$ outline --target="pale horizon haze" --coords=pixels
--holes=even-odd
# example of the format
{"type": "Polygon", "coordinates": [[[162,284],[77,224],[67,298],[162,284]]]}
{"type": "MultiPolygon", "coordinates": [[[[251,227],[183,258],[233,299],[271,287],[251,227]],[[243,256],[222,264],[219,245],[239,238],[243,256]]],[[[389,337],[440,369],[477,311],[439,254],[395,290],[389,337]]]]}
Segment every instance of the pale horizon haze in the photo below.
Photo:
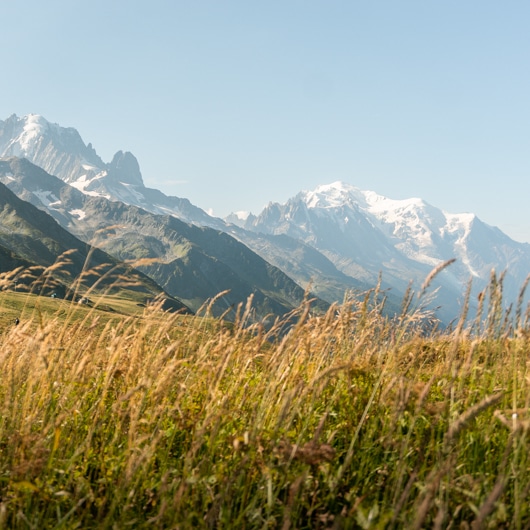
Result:
{"type": "Polygon", "coordinates": [[[0,120],[35,113],[64,127],[74,127],[107,163],[118,150],[130,151],[137,157],[146,185],[180,197],[220,217],[241,209],[258,213],[269,202],[283,202],[300,191],[339,180],[394,199],[418,197],[450,213],[472,212],[518,241],[530,242],[529,205],[530,177],[530,2],[480,0],[429,2],[422,0],[380,1],[290,0],[261,2],[222,0],[122,1],[28,0],[0,3],[0,120]]]}

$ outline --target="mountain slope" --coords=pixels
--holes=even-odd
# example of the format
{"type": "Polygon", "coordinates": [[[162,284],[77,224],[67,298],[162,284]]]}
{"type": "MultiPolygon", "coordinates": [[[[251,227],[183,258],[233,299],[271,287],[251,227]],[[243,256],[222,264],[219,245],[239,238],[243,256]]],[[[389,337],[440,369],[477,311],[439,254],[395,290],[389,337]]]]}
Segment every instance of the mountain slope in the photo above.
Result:
{"type": "Polygon", "coordinates": [[[84,243],[63,228],[50,216],[27,202],[20,199],[4,185],[0,183],[0,245],[1,273],[21,266],[25,268],[34,267],[44,275],[40,281],[50,282],[58,290],[64,294],[76,279],[81,279],[80,287],[87,289],[97,285],[99,290],[107,292],[135,293],[133,298],[146,302],[157,297],[162,297],[165,309],[188,310],[186,306],[173,297],[167,296],[157,284],[145,275],[118,261],[102,251],[84,243]]]}
{"type": "MultiPolygon", "coordinates": [[[[207,300],[226,290],[230,291],[216,305],[213,312],[220,315],[228,308],[245,302],[249,296],[253,295],[257,317],[262,319],[270,312],[280,315],[290,312],[301,303],[305,296],[304,291],[281,271],[268,263],[229,235],[210,228],[189,225],[172,216],[156,215],[134,206],[84,194],[24,159],[11,158],[0,162],[0,181],[4,182],[20,197],[47,211],[70,232],[104,250],[118,259],[131,261],[144,260],[137,267],[172,294],[196,310],[207,300]]],[[[328,305],[316,302],[324,310],[328,305]]]]}
{"type": "Polygon", "coordinates": [[[12,249],[8,248],[2,244],[0,244],[0,273],[4,273],[12,271],[21,267],[26,269],[35,264],[23,258],[16,253],[12,249]]]}
{"type": "Polygon", "coordinates": [[[91,145],[85,145],[78,132],[72,128],[65,128],[49,122],[41,116],[32,114],[21,118],[13,115],[4,121],[0,121],[0,158],[18,157],[26,159],[87,195],[101,197],[140,207],[156,214],[172,214],[185,221],[220,228],[224,226],[223,221],[212,217],[185,199],[167,196],[158,190],[145,187],[137,159],[129,152],[118,151],[110,163],[103,162],[91,145]]]}
{"type": "Polygon", "coordinates": [[[240,223],[245,229],[272,235],[285,234],[299,239],[324,253],[343,273],[372,282],[380,270],[387,282],[401,289],[412,279],[418,286],[432,268],[451,258],[457,258],[457,262],[438,277],[437,285],[442,288],[438,300],[453,312],[459,309],[459,299],[468,281],[472,278],[475,294],[482,290],[489,281],[492,268],[500,273],[506,270],[505,291],[507,299],[515,300],[530,268],[530,245],[515,242],[496,228],[488,226],[472,214],[449,214],[418,199],[392,200],[368,191],[362,191],[343,182],[318,187],[314,190],[300,193],[283,204],[270,204],[257,216],[252,216],[240,223]]]}
{"type": "MultiPolygon", "coordinates": [[[[137,207],[155,214],[174,216],[183,221],[200,226],[206,226],[229,233],[264,259],[279,268],[301,286],[312,289],[316,294],[329,302],[343,299],[347,291],[355,289],[364,291],[372,286],[342,273],[317,250],[296,239],[279,238],[255,234],[211,216],[185,199],[167,196],[158,190],[148,188],[144,186],[138,163],[132,154],[118,151],[109,165],[101,160],[89,143],[86,147],[75,129],[66,129],[45,120],[42,116],[32,115],[21,118],[14,115],[4,121],[0,121],[0,157],[24,157],[88,196],[103,197],[137,207]]],[[[41,201],[32,201],[36,206],[46,208],[64,227],[69,222],[54,205],[58,194],[47,197],[44,190],[40,190],[38,183],[33,183],[32,193],[41,193],[41,201]]],[[[21,188],[16,192],[27,200],[33,200],[21,188]]],[[[76,228],[78,236],[81,228],[79,223],[76,228]]]]}
{"type": "MultiPolygon", "coordinates": [[[[329,302],[340,300],[350,291],[363,291],[373,286],[382,272],[383,287],[390,288],[398,299],[411,282],[417,288],[434,267],[448,259],[457,258],[457,262],[437,277],[433,287],[441,289],[436,302],[444,306],[446,321],[460,311],[461,297],[469,278],[473,280],[473,295],[477,294],[488,283],[492,268],[499,273],[505,270],[505,294],[509,300],[515,299],[530,268],[530,246],[513,241],[497,229],[489,226],[471,214],[449,214],[419,199],[397,201],[341,183],[320,186],[314,190],[302,192],[282,205],[270,204],[257,216],[229,216],[226,221],[212,217],[186,199],[165,196],[161,191],[144,187],[138,163],[132,154],[119,151],[110,163],[103,163],[90,144],[85,145],[76,131],[51,124],[39,116],[32,115],[22,118],[14,116],[0,122],[0,156],[24,156],[72,186],[62,189],[57,182],[45,188],[35,181],[31,190],[18,185],[17,194],[50,212],[61,224],[87,241],[95,230],[104,226],[98,221],[92,222],[85,206],[86,196],[95,200],[105,198],[139,208],[152,214],[173,216],[192,225],[209,227],[228,233],[272,265],[280,269],[296,282],[329,302]]],[[[182,258],[184,249],[191,249],[190,242],[181,244],[179,253],[168,251],[172,244],[156,242],[159,234],[149,229],[135,240],[131,224],[128,233],[120,232],[114,242],[105,243],[121,256],[155,256],[164,258],[156,277],[173,276],[166,265],[173,260],[182,258]]],[[[189,266],[201,257],[201,263],[213,258],[228,267],[249,285],[235,266],[202,249],[194,248],[193,259],[187,261],[189,266]]],[[[6,175],[4,180],[14,191],[18,184],[6,175]]],[[[209,281],[195,279],[203,290],[209,281]]],[[[112,213],[111,218],[119,219],[122,213],[112,213]]],[[[175,262],[174,266],[185,267],[184,262],[175,262]]]]}

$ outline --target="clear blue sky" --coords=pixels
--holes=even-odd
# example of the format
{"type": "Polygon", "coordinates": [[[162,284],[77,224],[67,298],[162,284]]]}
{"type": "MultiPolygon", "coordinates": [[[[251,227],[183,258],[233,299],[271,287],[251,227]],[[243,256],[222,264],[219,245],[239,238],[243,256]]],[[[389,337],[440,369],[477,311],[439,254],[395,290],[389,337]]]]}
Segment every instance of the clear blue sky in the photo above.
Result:
{"type": "Polygon", "coordinates": [[[420,197],[450,212],[473,212],[518,240],[530,242],[530,2],[488,0],[400,1],[312,0],[149,0],[29,0],[0,3],[0,119],[35,112],[60,125],[75,127],[107,162],[118,149],[133,151],[139,161],[146,185],[183,197],[221,217],[234,210],[260,211],[268,201],[284,201],[301,190],[338,180],[394,198],[420,197]]]}

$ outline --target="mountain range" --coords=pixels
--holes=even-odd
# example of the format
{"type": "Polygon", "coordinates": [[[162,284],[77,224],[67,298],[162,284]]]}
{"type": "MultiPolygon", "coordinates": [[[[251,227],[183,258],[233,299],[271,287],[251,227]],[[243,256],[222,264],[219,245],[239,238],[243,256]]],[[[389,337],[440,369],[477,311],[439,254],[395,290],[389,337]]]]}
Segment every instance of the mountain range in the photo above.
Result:
{"type": "Polygon", "coordinates": [[[221,291],[230,290],[217,310],[222,313],[253,294],[261,319],[267,314],[284,314],[300,303],[307,291],[315,295],[321,309],[353,292],[360,292],[374,286],[380,275],[388,292],[390,307],[398,307],[400,298],[410,284],[417,288],[433,268],[452,257],[458,260],[436,277],[438,314],[446,323],[459,313],[466,284],[472,280],[472,294],[477,295],[489,282],[492,269],[505,273],[504,284],[506,300],[515,299],[530,270],[530,244],[514,242],[498,229],[488,225],[472,214],[450,214],[420,199],[394,200],[339,182],[320,186],[311,191],[303,191],[283,204],[271,203],[257,215],[230,215],[224,220],[211,216],[184,198],[172,197],[144,185],[138,162],[132,153],[118,151],[110,163],[104,163],[90,144],[86,145],[76,130],[52,124],[41,116],[31,115],[21,118],[14,115],[0,123],[0,180],[21,199],[48,213],[66,230],[85,242],[91,242],[117,259],[135,262],[146,257],[155,261],[137,267],[172,296],[177,297],[194,310],[221,291]]]}
{"type": "Polygon", "coordinates": [[[257,216],[250,215],[244,221],[232,217],[232,221],[249,230],[267,234],[286,234],[318,249],[344,273],[369,283],[376,282],[379,271],[393,287],[402,292],[411,280],[418,287],[433,268],[455,257],[457,261],[438,276],[435,283],[439,290],[437,300],[442,306],[442,312],[447,319],[457,310],[468,282],[472,281],[472,292],[475,296],[489,284],[492,271],[505,274],[503,282],[506,300],[515,300],[530,270],[530,244],[515,242],[498,229],[483,222],[474,214],[450,214],[419,199],[392,200],[370,191],[362,191],[341,181],[302,192],[283,204],[270,204],[257,216]]]}

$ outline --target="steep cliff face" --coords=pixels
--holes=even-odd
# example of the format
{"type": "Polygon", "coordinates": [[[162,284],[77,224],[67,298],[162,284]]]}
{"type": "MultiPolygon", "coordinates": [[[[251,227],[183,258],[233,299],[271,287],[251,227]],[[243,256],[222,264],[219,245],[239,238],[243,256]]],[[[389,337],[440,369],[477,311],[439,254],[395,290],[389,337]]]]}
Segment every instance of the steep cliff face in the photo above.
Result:
{"type": "Polygon", "coordinates": [[[105,170],[105,165],[90,144],[86,146],[75,128],[64,128],[49,122],[41,116],[32,114],[22,118],[13,115],[4,121],[0,121],[0,157],[7,157],[13,156],[26,158],[49,173],[59,176],[63,180],[70,183],[85,179],[92,179],[105,170]]]}
{"type": "Polygon", "coordinates": [[[86,145],[77,131],[72,128],[65,128],[49,122],[41,116],[32,114],[21,118],[13,115],[4,121],[0,121],[0,158],[17,157],[24,158],[89,196],[101,197],[142,208],[156,214],[172,215],[186,222],[223,229],[226,224],[220,219],[212,217],[185,198],[167,196],[158,190],[145,187],[137,159],[130,152],[118,151],[110,163],[103,162],[90,143],[86,145]]]}
{"type": "Polygon", "coordinates": [[[143,186],[143,181],[138,162],[132,153],[128,152],[124,152],[120,150],[114,156],[110,164],[108,164],[108,177],[115,181],[137,186],[143,186]]]}

